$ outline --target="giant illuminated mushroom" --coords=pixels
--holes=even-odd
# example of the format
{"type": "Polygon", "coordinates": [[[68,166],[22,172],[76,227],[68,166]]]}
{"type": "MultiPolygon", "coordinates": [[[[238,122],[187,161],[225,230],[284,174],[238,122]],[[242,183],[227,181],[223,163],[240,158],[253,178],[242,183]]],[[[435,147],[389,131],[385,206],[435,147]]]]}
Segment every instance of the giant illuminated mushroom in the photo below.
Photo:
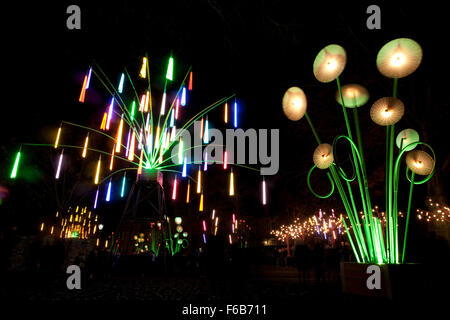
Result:
{"type": "Polygon", "coordinates": [[[401,131],[400,131],[396,139],[396,144],[399,149],[403,149],[403,148],[407,151],[413,150],[416,146],[416,144],[409,146],[411,144],[419,141],[419,135],[416,130],[412,129],[405,129],[401,131]],[[409,147],[405,148],[407,146],[409,147]]]}
{"type": "Polygon", "coordinates": [[[387,126],[392,125],[398,122],[402,117],[404,113],[404,104],[398,99],[391,97],[385,97],[376,101],[372,106],[370,111],[370,115],[373,121],[377,124],[383,126],[387,126]]]}
{"type": "Polygon", "coordinates": [[[415,150],[409,152],[406,157],[406,161],[408,168],[416,174],[421,175],[428,175],[433,172],[434,166],[434,160],[427,152],[419,150],[415,150]]]}
{"type": "Polygon", "coordinates": [[[331,44],[322,49],[317,55],[314,61],[313,67],[313,71],[315,76],[318,81],[325,83],[330,82],[334,80],[341,74],[345,67],[346,63],[346,53],[344,49],[340,46],[336,44],[331,44]]]}
{"type": "Polygon", "coordinates": [[[330,167],[334,160],[332,149],[332,145],[325,143],[318,145],[315,150],[313,156],[313,161],[317,168],[322,169],[326,169],[330,167]]]}
{"type": "Polygon", "coordinates": [[[365,104],[369,99],[369,94],[368,90],[364,87],[358,84],[347,84],[342,87],[342,99],[338,90],[336,93],[336,101],[342,105],[342,100],[343,98],[344,106],[350,108],[354,108],[359,107],[365,104]]]}
{"type": "Polygon", "coordinates": [[[377,67],[381,74],[389,78],[402,78],[407,76],[414,72],[421,63],[423,53],[419,44],[413,40],[408,38],[399,38],[389,42],[382,47],[378,53],[376,61],[377,67]]]}
{"type": "Polygon", "coordinates": [[[283,97],[282,102],[283,111],[288,119],[293,121],[297,121],[301,119],[304,115],[306,111],[307,107],[307,101],[306,96],[303,91],[303,90],[297,87],[290,87],[285,93],[283,97]]]}

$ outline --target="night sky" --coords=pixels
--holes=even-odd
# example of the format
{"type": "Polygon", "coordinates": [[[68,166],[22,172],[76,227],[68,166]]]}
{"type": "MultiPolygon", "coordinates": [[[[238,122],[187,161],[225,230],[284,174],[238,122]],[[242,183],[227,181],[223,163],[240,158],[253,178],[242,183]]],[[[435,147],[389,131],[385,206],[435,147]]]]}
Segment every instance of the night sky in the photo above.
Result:
{"type": "MultiPolygon", "coordinates": [[[[0,121],[0,184],[10,187],[12,205],[0,207],[34,222],[37,216],[53,212],[55,198],[53,181],[47,182],[53,173],[50,159],[55,159],[55,153],[48,149],[31,150],[26,162],[31,167],[27,182],[13,188],[7,180],[15,153],[21,142],[52,143],[61,119],[96,127],[107,100],[100,94],[89,103],[79,104],[78,97],[84,75],[90,64],[97,62],[115,84],[124,67],[137,75],[141,57],[148,53],[155,92],[160,90],[167,59],[172,52],[176,62],[176,78],[180,79],[189,66],[193,66],[195,103],[202,106],[236,93],[242,112],[239,125],[243,128],[280,128],[280,169],[278,175],[268,178],[270,206],[266,211],[253,204],[259,201],[260,177],[246,172],[239,172],[239,188],[242,210],[247,215],[289,217],[292,212],[308,216],[317,208],[340,208],[337,195],[327,200],[316,199],[307,189],[306,174],[311,166],[315,142],[305,119],[293,123],[285,117],[281,108],[281,97],[290,86],[301,86],[308,98],[308,111],[323,141],[331,143],[335,136],[346,131],[340,107],[334,99],[336,83],[321,84],[313,77],[312,66],[316,54],[326,45],[337,42],[347,50],[347,65],[340,79],[343,84],[356,82],[365,86],[371,94],[368,104],[360,109],[361,123],[371,190],[375,203],[383,205],[385,129],[374,124],[369,117],[369,106],[378,98],[391,95],[392,81],[378,73],[375,62],[378,50],[387,42],[399,37],[411,37],[422,46],[424,53],[422,64],[415,73],[399,81],[399,97],[405,104],[405,114],[395,129],[415,128],[423,140],[432,145],[437,155],[437,176],[429,186],[419,186],[414,201],[416,207],[423,207],[426,192],[444,197],[450,193],[448,187],[442,187],[449,177],[448,127],[449,111],[448,76],[450,71],[448,61],[446,12],[428,4],[377,2],[382,12],[382,30],[368,30],[366,26],[366,9],[372,2],[353,4],[295,1],[119,1],[115,2],[61,1],[57,4],[36,1],[32,4],[14,3],[3,15],[3,67],[7,88],[3,87],[3,100],[0,121]],[[66,7],[75,3],[81,7],[81,30],[67,30],[66,25],[66,7]],[[33,201],[20,201],[14,193],[25,196],[33,201]]],[[[318,191],[326,191],[328,186],[324,175],[314,175],[313,180],[318,191]]],[[[72,132],[83,137],[84,132],[72,132]]]]}

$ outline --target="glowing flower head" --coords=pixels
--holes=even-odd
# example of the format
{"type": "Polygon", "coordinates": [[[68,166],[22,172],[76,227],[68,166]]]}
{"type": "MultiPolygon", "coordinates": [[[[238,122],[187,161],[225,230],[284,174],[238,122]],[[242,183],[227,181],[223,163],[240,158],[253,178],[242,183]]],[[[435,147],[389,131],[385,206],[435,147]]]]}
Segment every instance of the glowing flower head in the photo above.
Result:
{"type": "MultiPolygon", "coordinates": [[[[404,129],[397,135],[396,142],[397,147],[400,148],[401,145],[403,149],[405,146],[407,146],[412,143],[420,141],[419,140],[419,135],[416,130],[412,129],[404,129]]],[[[417,145],[413,145],[406,148],[406,152],[407,151],[413,150],[416,146],[417,145]]]]}
{"type": "Polygon", "coordinates": [[[376,62],[378,70],[385,76],[391,78],[402,78],[408,76],[416,70],[420,64],[422,59],[422,49],[418,43],[411,39],[407,38],[399,38],[389,42],[382,47],[378,53],[376,62]]]}
{"type": "Polygon", "coordinates": [[[297,121],[301,119],[304,115],[306,111],[307,105],[307,101],[306,96],[303,91],[303,90],[297,87],[290,87],[285,93],[282,100],[282,104],[283,110],[287,118],[293,121],[297,121]]]}
{"type": "MultiPolygon", "coordinates": [[[[343,97],[345,107],[352,108],[359,107],[365,104],[369,99],[369,94],[366,88],[358,84],[347,84],[342,87],[342,99],[343,97]]],[[[342,105],[342,100],[338,90],[336,93],[336,101],[342,105]]]]}
{"type": "Polygon", "coordinates": [[[373,121],[379,125],[384,126],[392,125],[398,122],[402,117],[404,113],[404,104],[398,99],[391,97],[385,97],[376,101],[372,106],[370,111],[370,115],[373,121]]]}
{"type": "Polygon", "coordinates": [[[313,67],[313,71],[315,76],[318,81],[325,83],[330,82],[334,80],[341,74],[345,67],[346,63],[346,53],[344,49],[340,46],[335,44],[331,44],[322,49],[317,55],[314,61],[313,67]]]}
{"type": "Polygon", "coordinates": [[[313,156],[313,161],[317,168],[322,169],[326,169],[331,166],[334,160],[331,144],[323,143],[318,146],[315,150],[313,156]]]}
{"type": "Polygon", "coordinates": [[[410,170],[419,175],[427,175],[431,174],[434,168],[434,160],[427,152],[419,150],[409,151],[406,157],[406,163],[410,170]]]}

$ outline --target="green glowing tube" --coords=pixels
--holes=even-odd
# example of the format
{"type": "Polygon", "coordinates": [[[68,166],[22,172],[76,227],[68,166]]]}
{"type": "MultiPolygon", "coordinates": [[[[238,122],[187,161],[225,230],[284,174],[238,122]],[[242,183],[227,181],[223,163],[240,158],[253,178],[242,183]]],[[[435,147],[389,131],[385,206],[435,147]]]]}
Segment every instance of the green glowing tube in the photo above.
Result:
{"type": "Polygon", "coordinates": [[[17,175],[18,167],[20,159],[21,153],[21,151],[18,151],[16,156],[14,164],[10,177],[11,179],[15,179],[17,175]]]}

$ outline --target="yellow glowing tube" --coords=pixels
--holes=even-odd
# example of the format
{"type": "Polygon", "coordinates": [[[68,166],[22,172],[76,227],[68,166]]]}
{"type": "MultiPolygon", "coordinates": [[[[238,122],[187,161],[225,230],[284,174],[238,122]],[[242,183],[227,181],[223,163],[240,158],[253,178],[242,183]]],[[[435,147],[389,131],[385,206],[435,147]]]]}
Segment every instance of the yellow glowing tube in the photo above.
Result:
{"type": "Polygon", "coordinates": [[[103,116],[100,128],[102,130],[106,130],[107,116],[109,115],[105,112],[103,116]]]}
{"type": "Polygon", "coordinates": [[[142,64],[139,76],[142,78],[146,78],[147,72],[147,58],[145,57],[143,57],[142,62],[142,64]]]}
{"type": "Polygon", "coordinates": [[[57,148],[59,143],[61,131],[62,129],[61,125],[58,130],[54,146],[55,150],[57,148]]]}
{"type": "Polygon", "coordinates": [[[235,195],[234,188],[234,175],[232,169],[230,173],[230,177],[229,194],[230,196],[234,196],[235,195]]]}
{"type": "Polygon", "coordinates": [[[89,132],[86,137],[83,149],[82,156],[84,158],[86,157],[88,144],[89,138],[89,132]]]}
{"type": "Polygon", "coordinates": [[[97,185],[99,182],[100,169],[101,163],[101,155],[99,155],[99,159],[97,164],[97,168],[96,171],[94,183],[97,185]]]}
{"type": "Polygon", "coordinates": [[[140,158],[139,162],[138,173],[139,175],[142,174],[142,170],[143,158],[143,150],[145,149],[141,149],[140,158]]]}
{"type": "Polygon", "coordinates": [[[201,191],[201,168],[199,165],[197,180],[197,193],[200,193],[201,191]]]}
{"type": "Polygon", "coordinates": [[[188,182],[187,190],[186,203],[189,203],[190,199],[190,182],[188,182]]]}
{"type": "Polygon", "coordinates": [[[41,226],[40,231],[43,231],[44,227],[44,223],[42,223],[41,226]]]}
{"type": "Polygon", "coordinates": [[[202,192],[200,198],[199,211],[202,212],[203,210],[203,194],[202,192]]]}
{"type": "Polygon", "coordinates": [[[228,105],[229,104],[225,103],[224,114],[224,122],[227,123],[228,123],[228,105]]]}
{"type": "Polygon", "coordinates": [[[120,152],[121,148],[122,139],[123,127],[123,114],[122,116],[117,133],[116,140],[116,152],[120,152]]]}
{"type": "Polygon", "coordinates": [[[112,151],[111,155],[110,164],[109,168],[111,172],[113,168],[113,164],[115,153],[115,146],[114,145],[112,151]]]}
{"type": "Polygon", "coordinates": [[[149,95],[149,91],[147,91],[145,97],[144,112],[148,112],[149,108],[149,99],[150,101],[149,95]]]}

